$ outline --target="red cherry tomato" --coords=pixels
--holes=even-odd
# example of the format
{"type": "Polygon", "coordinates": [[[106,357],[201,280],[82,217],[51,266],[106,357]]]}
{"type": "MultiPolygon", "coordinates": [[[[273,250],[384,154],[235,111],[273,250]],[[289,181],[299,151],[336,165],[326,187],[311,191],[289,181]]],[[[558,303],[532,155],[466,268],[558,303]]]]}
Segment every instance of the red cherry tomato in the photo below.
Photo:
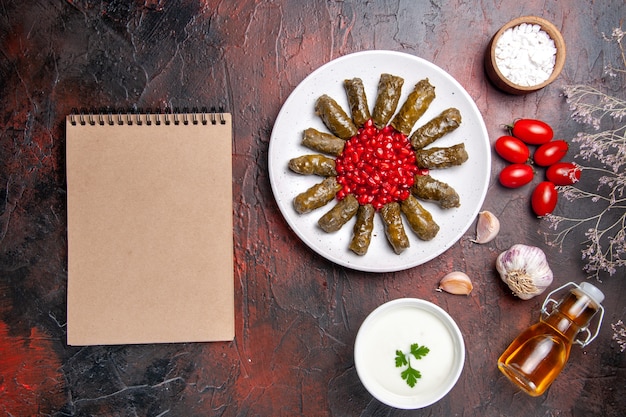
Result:
{"type": "Polygon", "coordinates": [[[509,162],[516,163],[524,163],[529,159],[530,153],[528,146],[520,140],[512,136],[502,136],[496,140],[494,147],[496,151],[501,157],[509,162]]]}
{"type": "Polygon", "coordinates": [[[554,164],[559,161],[564,157],[568,150],[569,145],[566,141],[562,140],[556,140],[543,144],[534,152],[533,159],[536,164],[542,166],[549,166],[554,164]]]}
{"type": "Polygon", "coordinates": [[[510,188],[517,188],[527,184],[532,181],[534,174],[532,167],[526,164],[512,164],[507,166],[500,172],[499,179],[500,183],[504,186],[510,188]]]}
{"type": "Polygon", "coordinates": [[[540,145],[549,142],[554,136],[552,128],[546,123],[542,121],[533,119],[520,119],[515,121],[511,130],[512,135],[528,144],[535,145],[540,145]]]}
{"type": "Polygon", "coordinates": [[[546,175],[547,179],[556,185],[559,186],[571,185],[579,181],[581,176],[581,168],[577,165],[573,163],[569,162],[560,162],[550,166],[546,171],[546,175]]]}
{"type": "Polygon", "coordinates": [[[551,213],[555,209],[558,198],[558,194],[555,186],[552,182],[544,181],[537,185],[532,194],[531,203],[532,208],[536,215],[541,217],[551,213]]]}

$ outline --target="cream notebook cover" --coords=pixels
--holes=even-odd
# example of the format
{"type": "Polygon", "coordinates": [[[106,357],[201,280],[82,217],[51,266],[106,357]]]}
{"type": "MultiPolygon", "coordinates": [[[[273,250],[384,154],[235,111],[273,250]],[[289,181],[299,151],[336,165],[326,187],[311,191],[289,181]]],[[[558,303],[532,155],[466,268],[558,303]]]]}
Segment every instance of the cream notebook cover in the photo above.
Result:
{"type": "Polygon", "coordinates": [[[66,152],[68,243],[68,278],[67,339],[69,345],[128,344],[187,342],[226,341],[234,339],[234,306],[232,200],[232,138],[231,115],[226,113],[188,113],[190,114],[71,115],[66,118],[66,152]]]}

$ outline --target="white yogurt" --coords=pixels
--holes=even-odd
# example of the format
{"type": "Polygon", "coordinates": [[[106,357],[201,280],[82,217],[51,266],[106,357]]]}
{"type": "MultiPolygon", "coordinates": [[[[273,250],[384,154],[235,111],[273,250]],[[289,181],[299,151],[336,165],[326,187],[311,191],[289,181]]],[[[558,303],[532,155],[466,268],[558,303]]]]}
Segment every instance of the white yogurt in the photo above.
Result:
{"type": "Polygon", "coordinates": [[[464,347],[462,337],[456,325],[445,312],[433,304],[423,300],[411,299],[400,299],[385,304],[373,312],[366,320],[359,331],[355,345],[355,362],[360,379],[371,394],[386,404],[401,408],[419,408],[429,405],[443,397],[454,385],[460,374],[464,360],[464,347]],[[406,367],[395,367],[396,350],[400,350],[411,358],[411,367],[420,371],[421,375],[414,387],[410,387],[400,374],[406,367]],[[409,354],[410,346],[415,343],[429,347],[429,353],[419,360],[409,354]]]}

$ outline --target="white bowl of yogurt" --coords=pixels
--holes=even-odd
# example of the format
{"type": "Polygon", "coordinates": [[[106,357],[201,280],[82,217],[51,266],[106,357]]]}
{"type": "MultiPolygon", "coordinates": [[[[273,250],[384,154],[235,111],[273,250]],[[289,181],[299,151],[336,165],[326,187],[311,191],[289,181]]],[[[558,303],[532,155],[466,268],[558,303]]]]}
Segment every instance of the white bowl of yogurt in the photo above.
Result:
{"type": "Polygon", "coordinates": [[[462,335],[457,325],[447,312],[431,302],[414,298],[402,298],[385,303],[374,310],[363,322],[357,334],[354,350],[355,367],[360,380],[371,395],[386,405],[401,409],[416,409],[429,406],[443,398],[454,386],[459,378],[463,368],[465,359],[465,348],[462,335]]]}

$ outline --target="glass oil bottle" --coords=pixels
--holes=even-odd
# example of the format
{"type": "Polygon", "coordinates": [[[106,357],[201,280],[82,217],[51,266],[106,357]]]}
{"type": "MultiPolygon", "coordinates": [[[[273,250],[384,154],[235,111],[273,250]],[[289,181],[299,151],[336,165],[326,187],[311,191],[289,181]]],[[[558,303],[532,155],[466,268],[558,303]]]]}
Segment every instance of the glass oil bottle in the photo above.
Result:
{"type": "Polygon", "coordinates": [[[502,354],[498,361],[498,367],[505,376],[524,391],[532,396],[538,396],[544,393],[566,364],[573,344],[579,344],[584,347],[592,341],[598,334],[604,312],[601,304],[605,295],[596,287],[586,281],[578,285],[570,282],[551,292],[543,303],[541,320],[521,333],[502,354]],[[593,336],[588,327],[592,319],[599,312],[597,328],[593,336]],[[559,301],[552,299],[555,294],[571,286],[559,301]],[[550,312],[546,309],[549,304],[554,304],[550,312]]]}

